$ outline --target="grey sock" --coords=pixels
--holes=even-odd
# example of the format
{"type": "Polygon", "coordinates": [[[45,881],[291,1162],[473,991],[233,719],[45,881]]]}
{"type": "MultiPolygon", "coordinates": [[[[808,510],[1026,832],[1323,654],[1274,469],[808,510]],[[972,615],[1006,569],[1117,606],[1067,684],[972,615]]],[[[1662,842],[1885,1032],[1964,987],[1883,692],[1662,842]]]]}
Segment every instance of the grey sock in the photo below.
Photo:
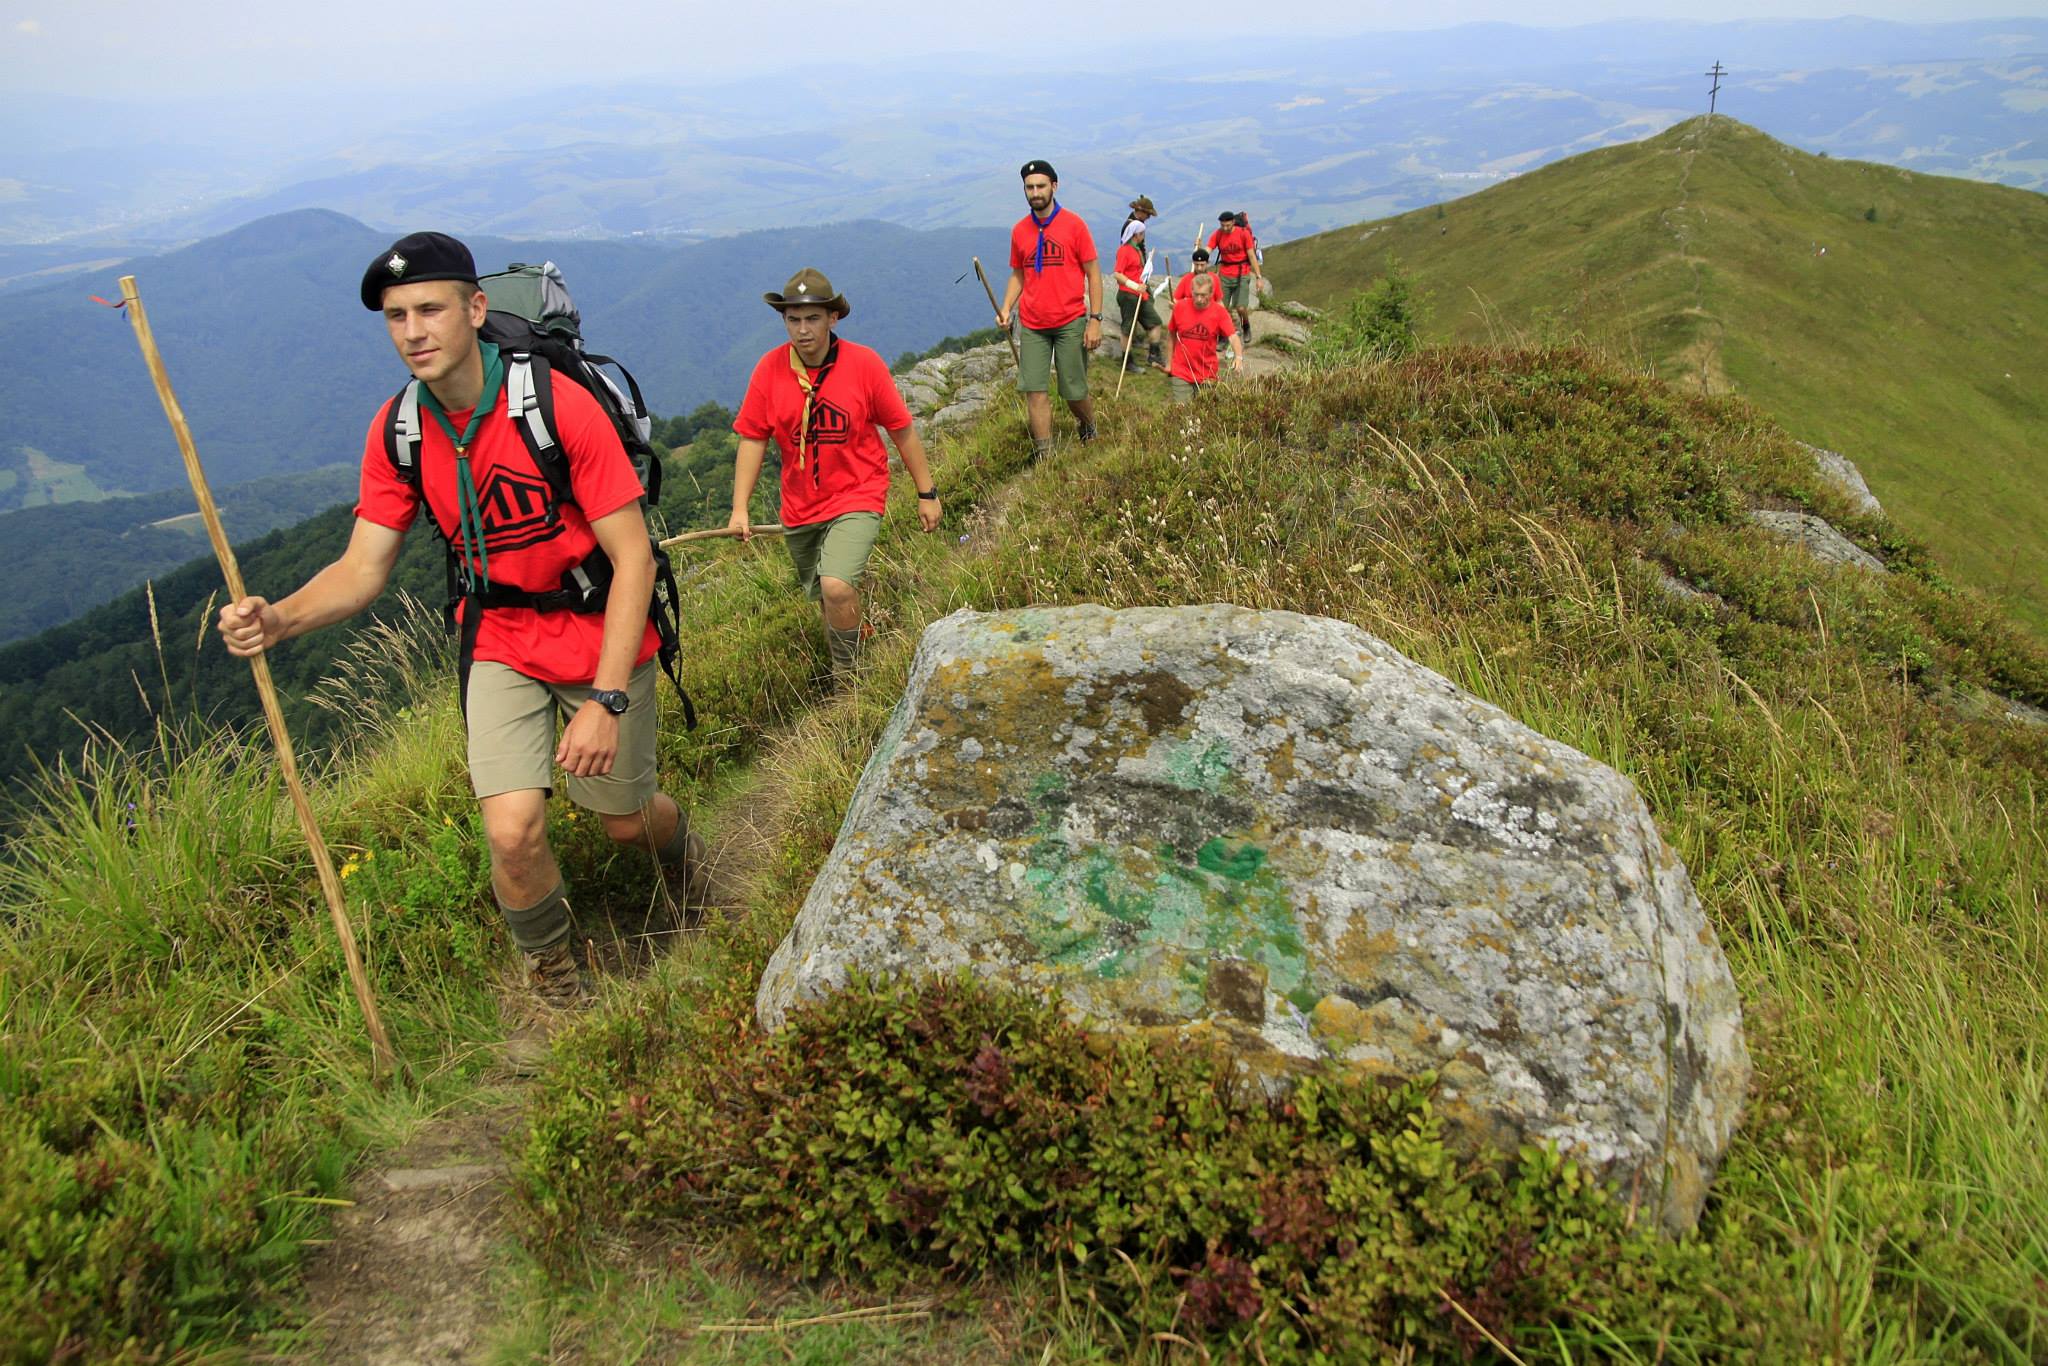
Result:
{"type": "Polygon", "coordinates": [[[570,908],[564,884],[558,883],[556,888],[531,907],[519,910],[508,906],[500,899],[498,904],[508,923],[514,942],[522,951],[531,952],[551,947],[562,940],[570,931],[570,908]]]}
{"type": "Polygon", "coordinates": [[[662,865],[679,868],[687,862],[687,849],[690,833],[687,815],[679,810],[676,827],[671,837],[658,851],[657,856],[662,865]]]}
{"type": "Polygon", "coordinates": [[[1053,448],[1053,441],[1051,437],[1033,439],[1034,451],[1033,460],[1043,459],[1051,455],[1053,448]]]}
{"type": "Polygon", "coordinates": [[[861,646],[861,631],[859,627],[843,629],[827,625],[828,645],[834,670],[847,670],[853,668],[857,662],[861,646]]]}

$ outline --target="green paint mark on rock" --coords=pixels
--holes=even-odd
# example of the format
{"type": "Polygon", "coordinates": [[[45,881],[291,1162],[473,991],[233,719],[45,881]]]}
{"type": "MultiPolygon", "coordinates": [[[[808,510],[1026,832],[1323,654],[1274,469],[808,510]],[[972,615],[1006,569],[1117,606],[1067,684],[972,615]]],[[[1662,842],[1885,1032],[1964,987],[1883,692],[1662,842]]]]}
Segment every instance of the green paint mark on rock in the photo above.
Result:
{"type": "Polygon", "coordinates": [[[1244,881],[1254,876],[1264,864],[1267,851],[1250,843],[1233,843],[1219,837],[1208,840],[1197,853],[1197,863],[1204,870],[1238,881],[1244,881]]]}
{"type": "Polygon", "coordinates": [[[1173,749],[1167,758],[1166,775],[1170,782],[1185,790],[1220,794],[1231,771],[1231,757],[1227,746],[1212,736],[1198,735],[1173,749]]]}

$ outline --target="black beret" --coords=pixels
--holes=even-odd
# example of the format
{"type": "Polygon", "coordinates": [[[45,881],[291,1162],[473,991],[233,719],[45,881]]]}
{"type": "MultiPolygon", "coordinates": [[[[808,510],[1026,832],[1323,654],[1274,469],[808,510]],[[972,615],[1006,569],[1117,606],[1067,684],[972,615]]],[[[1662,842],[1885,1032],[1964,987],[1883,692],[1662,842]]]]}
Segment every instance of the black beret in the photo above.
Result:
{"type": "Polygon", "coordinates": [[[362,277],[360,296],[365,307],[373,311],[381,310],[383,290],[392,285],[441,280],[455,280],[477,285],[478,278],[472,254],[465,244],[450,236],[436,232],[419,232],[402,237],[370,264],[362,277]]]}
{"type": "Polygon", "coordinates": [[[1234,211],[1225,211],[1219,214],[1219,223],[1229,224],[1234,222],[1236,216],[1234,211]]]}
{"type": "Polygon", "coordinates": [[[1020,179],[1027,179],[1034,174],[1042,174],[1057,184],[1058,177],[1051,164],[1043,159],[1034,159],[1024,163],[1020,171],[1020,179]]]}

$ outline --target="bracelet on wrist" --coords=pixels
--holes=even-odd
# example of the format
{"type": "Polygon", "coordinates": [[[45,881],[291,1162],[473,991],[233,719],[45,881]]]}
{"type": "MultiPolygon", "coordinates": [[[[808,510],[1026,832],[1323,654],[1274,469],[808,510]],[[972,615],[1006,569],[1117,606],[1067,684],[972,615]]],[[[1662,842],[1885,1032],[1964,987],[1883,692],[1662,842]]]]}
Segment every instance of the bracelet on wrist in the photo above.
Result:
{"type": "Polygon", "coordinates": [[[935,488],[925,491],[918,491],[916,495],[919,500],[931,500],[935,501],[939,499],[939,495],[937,490],[935,488]]]}

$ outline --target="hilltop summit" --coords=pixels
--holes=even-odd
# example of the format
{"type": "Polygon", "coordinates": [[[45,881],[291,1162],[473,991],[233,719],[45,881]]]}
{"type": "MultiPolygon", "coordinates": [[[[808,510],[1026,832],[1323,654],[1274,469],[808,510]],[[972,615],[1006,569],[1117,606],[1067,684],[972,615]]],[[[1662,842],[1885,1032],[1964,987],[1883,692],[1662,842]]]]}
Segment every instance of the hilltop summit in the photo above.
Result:
{"type": "Polygon", "coordinates": [[[1728,117],[1694,118],[1645,141],[1586,153],[1450,203],[1285,244],[1269,253],[1281,289],[1310,303],[1327,304],[1396,262],[1428,299],[1428,333],[1461,341],[1584,337],[1694,391],[1742,393],[1802,439],[1850,455],[1867,474],[1878,497],[1973,583],[1999,595],[2038,632],[2048,627],[2048,494],[2030,464],[2048,426],[2036,361],[2048,344],[2048,198],[2028,191],[1807,154],[1728,117]]]}

